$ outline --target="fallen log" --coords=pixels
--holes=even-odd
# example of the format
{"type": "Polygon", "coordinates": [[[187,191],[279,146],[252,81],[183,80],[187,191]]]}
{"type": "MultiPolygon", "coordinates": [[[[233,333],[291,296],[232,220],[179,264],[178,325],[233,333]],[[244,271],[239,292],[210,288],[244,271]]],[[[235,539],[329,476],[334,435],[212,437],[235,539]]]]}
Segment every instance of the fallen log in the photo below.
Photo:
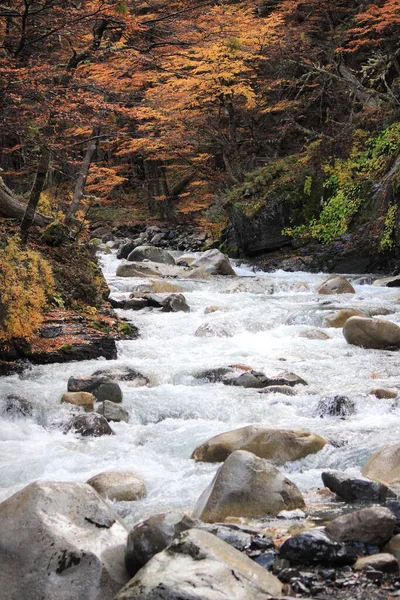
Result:
{"type": "MultiPolygon", "coordinates": [[[[26,210],[26,204],[17,198],[15,196],[12,191],[8,188],[0,176],[0,216],[7,218],[13,218],[22,220],[26,210]]],[[[44,215],[38,212],[36,212],[34,217],[33,224],[41,227],[45,226],[54,220],[53,218],[44,215]]]]}

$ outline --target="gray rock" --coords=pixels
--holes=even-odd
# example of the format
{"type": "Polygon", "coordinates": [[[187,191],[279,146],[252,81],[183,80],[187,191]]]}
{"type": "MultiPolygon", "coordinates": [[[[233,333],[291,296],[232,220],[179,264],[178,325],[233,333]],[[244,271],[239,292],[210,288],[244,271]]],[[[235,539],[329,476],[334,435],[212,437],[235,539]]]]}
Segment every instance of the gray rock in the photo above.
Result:
{"type": "Polygon", "coordinates": [[[282,586],[277,578],[242,554],[210,533],[196,529],[185,532],[166,549],[156,554],[118,594],[114,600],[225,600],[229,599],[242,600],[250,599],[265,600],[281,595],[282,586]]]}
{"type": "Polygon", "coordinates": [[[96,409],[96,412],[100,414],[105,417],[109,421],[120,422],[122,421],[128,423],[129,421],[129,414],[127,410],[120,406],[120,404],[117,404],[108,400],[104,400],[96,409]]]}
{"type": "Polygon", "coordinates": [[[220,367],[216,368],[210,369],[193,374],[196,379],[203,379],[208,381],[211,383],[221,382],[228,378],[232,378],[236,373],[235,369],[228,367],[220,367]]]}
{"type": "Polygon", "coordinates": [[[162,308],[164,303],[164,299],[163,296],[156,294],[147,294],[143,296],[143,299],[147,301],[148,306],[155,308],[162,308]]]}
{"type": "Polygon", "coordinates": [[[114,435],[113,431],[104,417],[96,413],[87,413],[78,415],[72,418],[65,428],[65,433],[71,431],[85,437],[91,436],[95,437],[99,437],[103,435],[114,435]]]}
{"type": "Polygon", "coordinates": [[[199,258],[192,263],[192,267],[196,267],[208,273],[215,275],[228,275],[235,276],[236,274],[230,263],[229,257],[216,249],[212,249],[203,253],[200,258],[199,258]]]}
{"type": "Polygon", "coordinates": [[[92,375],[92,377],[96,377],[105,378],[110,381],[124,381],[129,382],[130,387],[140,387],[146,385],[150,383],[149,379],[141,373],[134,369],[128,366],[118,366],[110,368],[95,371],[92,375]]]}
{"type": "Polygon", "coordinates": [[[124,302],[123,309],[126,310],[140,310],[148,306],[148,301],[144,298],[135,298],[131,299],[127,300],[129,301],[124,302]]]}
{"type": "Polygon", "coordinates": [[[294,396],[297,394],[296,390],[291,387],[283,385],[272,385],[274,386],[269,386],[259,391],[259,393],[263,394],[278,393],[288,396],[294,396]]]}
{"type": "Polygon", "coordinates": [[[360,571],[372,569],[382,572],[387,573],[397,573],[399,570],[399,563],[395,556],[391,554],[387,553],[382,553],[373,555],[359,558],[354,565],[353,569],[360,571]]]}
{"type": "Polygon", "coordinates": [[[227,384],[248,388],[265,388],[269,386],[288,386],[292,387],[296,385],[307,385],[306,381],[296,374],[285,371],[275,376],[269,377],[261,372],[251,370],[243,373],[235,379],[230,379],[223,382],[227,384]]]}
{"type": "Polygon", "coordinates": [[[337,396],[324,398],[319,401],[313,412],[313,417],[321,417],[332,416],[344,418],[355,414],[355,402],[346,396],[341,396],[337,396]]]}
{"type": "Polygon", "coordinates": [[[97,386],[93,391],[96,400],[101,401],[109,400],[115,403],[121,403],[123,398],[122,392],[120,386],[116,383],[112,381],[106,381],[97,386]]]}
{"type": "Polygon", "coordinates": [[[67,386],[68,392],[91,392],[103,382],[104,378],[97,376],[93,376],[89,377],[70,377],[67,386]]]}
{"type": "Polygon", "coordinates": [[[1,400],[0,405],[0,414],[5,416],[14,418],[29,417],[33,415],[34,406],[31,402],[24,398],[16,394],[10,394],[1,400]]]}
{"type": "Polygon", "coordinates": [[[365,478],[353,478],[342,472],[338,471],[323,472],[321,476],[325,486],[346,502],[356,502],[360,501],[367,502],[383,502],[389,497],[394,497],[393,493],[387,486],[370,480],[365,478]]]}
{"type": "Polygon", "coordinates": [[[146,260],[157,263],[161,263],[169,265],[175,265],[175,261],[171,254],[165,250],[152,246],[148,246],[145,245],[136,247],[128,256],[128,261],[135,262],[140,262],[146,260]]]}
{"type": "Polygon", "coordinates": [[[40,332],[41,333],[41,337],[46,338],[55,338],[60,336],[63,332],[63,326],[54,324],[55,325],[48,324],[47,325],[43,325],[40,332]]]}
{"type": "Polygon", "coordinates": [[[386,447],[372,455],[362,469],[362,473],[364,476],[387,485],[396,485],[400,484],[400,444],[395,444],[386,447]]]}
{"type": "Polygon", "coordinates": [[[140,476],[133,472],[125,471],[116,472],[111,471],[107,472],[103,472],[93,477],[86,482],[95,489],[100,496],[116,501],[135,501],[142,498],[146,495],[146,489],[144,481],[140,476]]]}
{"type": "Polygon", "coordinates": [[[187,303],[185,297],[181,294],[171,294],[164,300],[163,305],[162,312],[190,312],[190,308],[187,303]]]}
{"type": "Polygon", "coordinates": [[[387,508],[381,507],[370,507],[347,514],[337,518],[332,521],[326,526],[325,530],[328,536],[332,539],[339,542],[359,542],[381,546],[387,542],[391,537],[396,523],[396,519],[392,512],[387,508]]]}
{"type": "Polygon", "coordinates": [[[349,293],[353,294],[356,293],[353,287],[344,277],[338,275],[334,275],[325,280],[318,288],[316,293],[325,295],[336,294],[340,294],[349,293]]]}
{"type": "Polygon", "coordinates": [[[227,516],[250,517],[255,517],[278,514],[281,510],[291,510],[304,507],[304,500],[296,485],[282,475],[274,466],[251,453],[241,450],[237,450],[230,455],[219,469],[211,483],[203,492],[196,505],[192,516],[207,522],[223,522],[227,516]]]}
{"type": "Polygon", "coordinates": [[[0,586],[8,600],[90,600],[112,600],[116,594],[129,579],[124,563],[124,548],[127,532],[121,520],[90,486],[81,483],[35,482],[0,504],[0,553],[1,559],[0,586]]]}
{"type": "Polygon", "coordinates": [[[130,253],[136,248],[137,244],[138,243],[134,241],[130,241],[120,246],[120,247],[117,253],[117,258],[120,259],[127,259],[130,253]]]}
{"type": "Polygon", "coordinates": [[[343,328],[343,335],[348,343],[354,345],[369,349],[379,349],[398,350],[400,347],[400,327],[393,322],[382,319],[377,319],[357,317],[351,317],[346,322],[343,328]]]}
{"type": "Polygon", "coordinates": [[[280,548],[280,557],[296,564],[315,564],[342,565],[353,564],[357,557],[357,553],[353,548],[348,548],[342,544],[330,539],[322,529],[313,529],[295,535],[284,541],[280,548]]]}

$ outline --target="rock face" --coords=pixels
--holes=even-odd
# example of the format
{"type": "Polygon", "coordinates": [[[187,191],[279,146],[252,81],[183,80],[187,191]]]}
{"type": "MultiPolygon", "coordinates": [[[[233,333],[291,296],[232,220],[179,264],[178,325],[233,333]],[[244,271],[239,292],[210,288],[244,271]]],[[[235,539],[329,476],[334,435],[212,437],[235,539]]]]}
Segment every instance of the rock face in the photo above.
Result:
{"type": "Polygon", "coordinates": [[[67,425],[65,432],[71,431],[85,437],[91,436],[95,437],[99,437],[103,435],[115,435],[104,416],[102,416],[96,413],[89,413],[75,416],[67,425]]]}
{"type": "Polygon", "coordinates": [[[280,546],[280,557],[288,560],[294,563],[305,564],[313,564],[317,563],[339,565],[353,564],[357,557],[356,551],[346,548],[344,545],[330,539],[323,530],[317,529],[312,530],[300,533],[289,538],[280,546]]]}
{"type": "Polygon", "coordinates": [[[343,330],[343,335],[348,343],[354,345],[369,349],[400,349],[400,327],[394,323],[383,319],[377,319],[357,317],[352,317],[346,321],[343,330]]]}
{"type": "Polygon", "coordinates": [[[196,529],[192,529],[183,534],[166,549],[155,555],[117,595],[115,600],[225,600],[228,598],[238,600],[254,599],[262,600],[281,596],[282,585],[277,578],[238,551],[208,532],[196,529]]]}
{"type": "Polygon", "coordinates": [[[282,510],[291,510],[304,507],[304,500],[296,485],[286,478],[271,464],[262,460],[253,454],[242,450],[237,450],[230,455],[219,469],[211,483],[204,491],[197,502],[192,516],[207,522],[223,522],[227,516],[248,517],[254,517],[264,515],[276,515],[282,510]]]}
{"type": "Polygon", "coordinates": [[[352,285],[342,276],[335,275],[330,277],[326,280],[318,287],[317,292],[319,294],[327,295],[334,294],[340,294],[349,293],[353,294],[356,293],[352,285]]]}
{"type": "Polygon", "coordinates": [[[324,485],[346,502],[356,502],[360,501],[369,502],[383,502],[389,497],[394,495],[387,486],[370,480],[365,478],[353,478],[339,471],[323,472],[321,476],[324,485]]]}
{"type": "Polygon", "coordinates": [[[122,471],[120,472],[104,472],[97,475],[88,480],[87,483],[97,491],[100,496],[108,498],[115,501],[134,501],[146,496],[146,489],[144,481],[140,476],[133,472],[122,471]]]}
{"type": "Polygon", "coordinates": [[[336,328],[342,328],[348,319],[353,316],[366,317],[368,318],[369,315],[362,311],[354,309],[342,309],[332,314],[327,316],[325,320],[327,327],[336,328]]]}
{"type": "Polygon", "coordinates": [[[328,524],[325,529],[328,536],[334,540],[340,542],[359,542],[381,546],[387,542],[391,537],[396,523],[396,518],[392,512],[387,508],[381,507],[370,507],[344,515],[335,519],[328,524]]]}
{"type": "Polygon", "coordinates": [[[120,422],[122,421],[128,423],[129,421],[129,414],[127,410],[126,410],[118,404],[115,403],[108,400],[104,400],[96,409],[96,412],[105,417],[109,421],[120,422]]]}
{"type": "Polygon", "coordinates": [[[69,392],[65,394],[64,393],[61,399],[61,403],[68,403],[72,405],[82,407],[85,411],[89,411],[93,410],[94,402],[94,394],[87,392],[69,392]]]}
{"type": "Polygon", "coordinates": [[[277,464],[282,464],[288,461],[293,461],[315,453],[322,449],[327,442],[320,436],[301,429],[280,429],[268,427],[261,425],[252,425],[217,435],[196,448],[191,457],[197,461],[214,462],[222,462],[233,452],[237,450],[245,450],[252,453],[261,458],[267,459],[277,464]]]}
{"type": "Polygon", "coordinates": [[[213,275],[228,275],[235,276],[236,274],[230,263],[229,257],[216,249],[212,249],[203,253],[200,258],[194,261],[191,266],[199,268],[204,271],[213,275]]]}
{"type": "Polygon", "coordinates": [[[400,444],[396,444],[384,448],[373,455],[363,467],[362,472],[364,476],[387,485],[393,485],[400,484],[400,444]]]}
{"type": "Polygon", "coordinates": [[[132,252],[127,256],[128,261],[136,262],[140,262],[146,260],[157,263],[161,263],[171,265],[175,265],[175,261],[171,254],[165,250],[152,246],[139,246],[132,250],[132,252]]]}
{"type": "Polygon", "coordinates": [[[119,518],[91,487],[85,484],[73,483],[35,482],[0,504],[0,587],[6,591],[7,600],[70,600],[74,598],[81,600],[111,600],[130,578],[124,566],[124,548],[127,532],[119,518]]]}
{"type": "Polygon", "coordinates": [[[313,412],[313,416],[317,416],[322,418],[327,416],[331,416],[345,418],[354,414],[356,406],[354,401],[349,399],[347,396],[336,396],[332,397],[327,397],[320,400],[315,408],[313,412]]]}

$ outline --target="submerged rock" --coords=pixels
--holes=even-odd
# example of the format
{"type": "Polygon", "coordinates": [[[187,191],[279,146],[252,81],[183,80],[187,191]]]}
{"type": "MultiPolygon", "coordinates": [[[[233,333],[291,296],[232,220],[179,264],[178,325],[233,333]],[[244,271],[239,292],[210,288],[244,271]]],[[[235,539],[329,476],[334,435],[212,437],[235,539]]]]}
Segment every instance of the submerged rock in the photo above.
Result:
{"type": "Polygon", "coordinates": [[[337,294],[342,294],[349,293],[353,294],[356,293],[354,287],[343,277],[338,275],[334,275],[325,280],[318,288],[316,293],[324,295],[337,294]]]}
{"type": "Polygon", "coordinates": [[[277,578],[238,551],[208,532],[196,529],[191,529],[183,534],[166,549],[155,555],[117,595],[115,600],[208,600],[247,599],[267,600],[272,597],[281,596],[282,586],[277,578]]]}
{"type": "Polygon", "coordinates": [[[396,522],[396,518],[388,508],[380,507],[369,507],[339,517],[330,522],[325,529],[328,536],[338,542],[359,542],[381,546],[387,542],[392,536],[396,522]]]}
{"type": "Polygon", "coordinates": [[[1,558],[0,585],[8,600],[69,600],[73,598],[77,600],[112,600],[116,594],[129,579],[124,563],[124,549],[127,532],[119,518],[89,485],[80,483],[38,482],[29,485],[0,504],[0,554],[1,558]]]}
{"type": "Polygon", "coordinates": [[[214,462],[222,462],[233,452],[237,450],[245,450],[252,453],[261,458],[267,459],[278,464],[282,464],[288,461],[298,460],[310,454],[314,454],[322,449],[327,442],[324,438],[301,429],[280,429],[257,424],[248,426],[220,434],[199,445],[193,452],[191,457],[197,461],[214,462]]]}
{"type": "Polygon", "coordinates": [[[197,337],[232,337],[233,333],[229,330],[227,326],[219,323],[206,323],[197,328],[195,335],[197,337]]]}
{"type": "Polygon", "coordinates": [[[373,455],[367,462],[362,469],[362,473],[364,476],[387,485],[396,485],[400,484],[400,444],[395,444],[384,448],[373,455]]]}
{"type": "Polygon", "coordinates": [[[324,485],[346,502],[356,502],[361,501],[366,502],[383,502],[389,497],[395,496],[387,486],[362,477],[358,478],[351,477],[346,474],[338,471],[323,472],[321,476],[324,485]]]}
{"type": "Polygon", "coordinates": [[[346,322],[343,328],[343,335],[348,343],[354,345],[369,349],[387,349],[396,350],[400,348],[400,327],[393,322],[382,319],[377,319],[358,317],[351,317],[346,322]]]}
{"type": "Polygon", "coordinates": [[[103,472],[93,477],[86,482],[95,489],[100,496],[116,501],[134,501],[143,498],[146,494],[146,489],[144,481],[140,476],[133,472],[125,471],[116,472],[111,471],[107,472],[103,472]]]}
{"type": "Polygon", "coordinates": [[[326,340],[331,339],[330,336],[323,331],[318,329],[310,329],[312,330],[308,330],[299,332],[298,336],[300,337],[309,339],[314,340],[326,340]]]}
{"type": "Polygon", "coordinates": [[[283,510],[291,510],[304,507],[304,500],[297,486],[279,472],[274,466],[251,453],[243,450],[237,450],[230,455],[219,469],[211,483],[203,492],[196,505],[192,516],[208,522],[220,522],[230,516],[235,517],[256,517],[268,515],[276,515],[283,510]]]}
{"type": "Polygon", "coordinates": [[[330,539],[324,531],[320,529],[313,529],[295,535],[284,541],[280,548],[280,557],[288,560],[292,563],[303,564],[313,564],[344,565],[353,564],[357,557],[357,551],[342,544],[330,539]]]}
{"type": "Polygon", "coordinates": [[[236,274],[230,263],[229,257],[216,249],[212,249],[205,252],[197,259],[193,262],[191,266],[202,270],[213,275],[228,275],[235,276],[236,274]]]}
{"type": "Polygon", "coordinates": [[[345,396],[341,396],[337,396],[324,398],[319,401],[313,412],[313,416],[318,417],[332,416],[345,418],[354,414],[356,406],[354,401],[345,396]]]}
{"type": "Polygon", "coordinates": [[[30,401],[16,394],[9,394],[0,401],[0,414],[10,417],[16,418],[23,417],[29,417],[33,415],[34,406],[30,401]]]}

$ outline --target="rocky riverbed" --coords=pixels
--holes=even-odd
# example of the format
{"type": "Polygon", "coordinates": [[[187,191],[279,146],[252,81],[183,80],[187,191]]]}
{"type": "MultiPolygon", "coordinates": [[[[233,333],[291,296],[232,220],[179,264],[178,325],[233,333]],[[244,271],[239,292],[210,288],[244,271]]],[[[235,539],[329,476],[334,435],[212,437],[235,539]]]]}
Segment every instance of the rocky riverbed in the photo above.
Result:
{"type": "Polygon", "coordinates": [[[394,598],[399,595],[400,521],[400,450],[398,349],[400,345],[400,305],[396,289],[370,276],[328,277],[322,274],[276,272],[268,275],[236,262],[232,265],[216,249],[204,254],[171,252],[143,237],[133,242],[108,242],[100,257],[115,309],[122,319],[138,328],[139,339],[116,342],[118,358],[37,366],[1,380],[0,419],[1,468],[0,555],[5,558],[0,580],[10,591],[10,599],[39,598],[66,599],[71,597],[126,600],[169,598],[199,599],[295,597],[338,598],[394,598]],[[127,243],[132,246],[124,258],[116,258],[127,243]]]}

